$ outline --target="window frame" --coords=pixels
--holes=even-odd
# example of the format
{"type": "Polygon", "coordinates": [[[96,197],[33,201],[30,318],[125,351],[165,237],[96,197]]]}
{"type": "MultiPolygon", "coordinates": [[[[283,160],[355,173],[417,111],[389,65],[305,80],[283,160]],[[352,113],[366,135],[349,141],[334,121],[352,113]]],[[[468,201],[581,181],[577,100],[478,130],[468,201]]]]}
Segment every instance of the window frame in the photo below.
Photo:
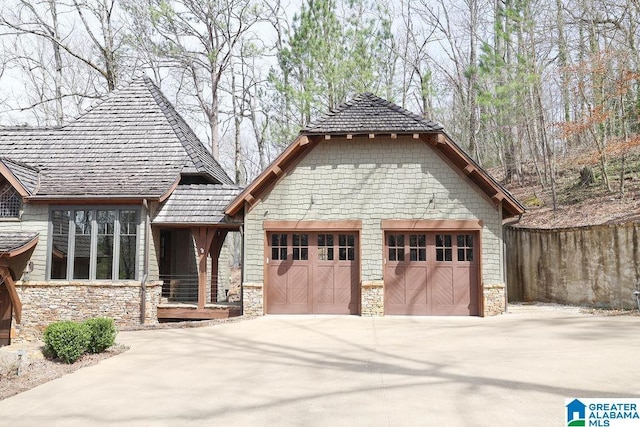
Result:
{"type": "MultiPolygon", "coordinates": [[[[6,198],[9,199],[13,199],[17,200],[18,209],[15,215],[7,216],[2,215],[2,213],[5,209],[0,205],[0,221],[16,221],[21,219],[21,213],[23,209],[23,198],[19,191],[6,179],[0,175],[0,191],[12,191],[12,194],[6,198]],[[6,187],[9,190],[5,190],[6,187]]],[[[4,194],[2,193],[0,196],[4,194]]]]}
{"type": "Polygon", "coordinates": [[[53,281],[123,282],[128,281],[138,281],[140,273],[140,249],[143,227],[143,218],[140,207],[132,205],[59,205],[61,206],[49,206],[46,260],[46,281],[53,281]],[[98,229],[97,211],[115,211],[114,225],[113,246],[111,274],[111,279],[97,279],[98,229]],[[76,230],[75,211],[91,211],[91,226],[89,256],[89,279],[74,278],[76,230]],[[121,236],[120,219],[123,211],[134,211],[137,217],[135,228],[136,232],[134,261],[135,269],[134,278],[120,278],[121,236]],[[51,278],[52,274],[53,226],[53,211],[62,211],[69,222],[67,233],[67,252],[66,279],[51,278]]]}

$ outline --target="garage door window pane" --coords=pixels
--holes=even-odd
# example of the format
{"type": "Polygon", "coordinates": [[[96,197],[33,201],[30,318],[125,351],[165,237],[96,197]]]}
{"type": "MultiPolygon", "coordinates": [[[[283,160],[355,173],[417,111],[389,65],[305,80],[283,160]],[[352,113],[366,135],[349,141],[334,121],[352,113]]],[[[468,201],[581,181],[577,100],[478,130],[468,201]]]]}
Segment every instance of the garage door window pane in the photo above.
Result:
{"type": "Polygon", "coordinates": [[[308,260],[308,234],[293,234],[292,238],[293,250],[293,260],[308,260]]]}
{"type": "Polygon", "coordinates": [[[334,239],[332,234],[318,234],[318,260],[329,261],[334,260],[334,239]]]}
{"type": "Polygon", "coordinates": [[[473,262],[473,235],[457,235],[457,242],[458,250],[457,248],[458,257],[458,261],[464,261],[473,262]]]}
{"type": "Polygon", "coordinates": [[[409,239],[410,249],[410,261],[426,261],[426,235],[422,234],[420,235],[410,235],[409,239]]]}
{"type": "Polygon", "coordinates": [[[436,261],[452,261],[452,235],[436,235],[436,261]]]}
{"type": "Polygon", "coordinates": [[[272,234],[272,240],[271,244],[272,248],[272,260],[287,260],[287,234],[272,234]]]}
{"type": "Polygon", "coordinates": [[[389,261],[404,261],[404,235],[398,235],[390,234],[388,243],[389,257],[389,261]]]}
{"type": "Polygon", "coordinates": [[[352,234],[339,234],[339,260],[355,260],[355,236],[352,234]]]}

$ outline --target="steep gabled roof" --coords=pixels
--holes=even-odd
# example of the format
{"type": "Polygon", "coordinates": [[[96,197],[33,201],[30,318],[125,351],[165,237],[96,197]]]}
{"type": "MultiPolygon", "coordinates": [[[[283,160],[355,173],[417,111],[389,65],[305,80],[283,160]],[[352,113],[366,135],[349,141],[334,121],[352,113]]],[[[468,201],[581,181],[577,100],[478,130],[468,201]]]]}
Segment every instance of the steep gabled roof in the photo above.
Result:
{"type": "Polygon", "coordinates": [[[441,131],[443,127],[438,123],[430,121],[395,104],[369,93],[364,93],[358,95],[351,100],[345,103],[306,126],[301,132],[307,134],[363,134],[390,133],[401,134],[426,133],[441,131]]]}
{"type": "Polygon", "coordinates": [[[230,179],[185,122],[149,78],[143,76],[114,91],[74,121],[63,126],[50,128],[0,128],[0,155],[39,171],[40,184],[32,198],[56,199],[85,197],[90,198],[161,198],[170,192],[182,174],[197,174],[213,183],[231,184],[230,179]]]}
{"type": "Polygon", "coordinates": [[[370,139],[380,135],[387,135],[393,139],[400,135],[411,135],[429,145],[462,175],[466,177],[497,206],[502,206],[502,216],[506,218],[522,214],[525,209],[509,192],[496,181],[461,148],[457,145],[440,124],[427,120],[392,103],[369,93],[360,95],[320,118],[301,130],[299,136],[226,208],[225,213],[229,215],[236,215],[247,202],[251,206],[266,191],[271,188],[283,173],[292,168],[323,139],[330,139],[335,136],[344,136],[349,139],[356,135],[368,135],[370,139]]]}
{"type": "Polygon", "coordinates": [[[224,213],[224,208],[243,190],[239,187],[232,185],[194,184],[190,185],[179,185],[163,204],[152,222],[155,225],[175,225],[230,224],[224,213]]]}
{"type": "Polygon", "coordinates": [[[16,186],[18,191],[21,195],[28,196],[33,195],[37,189],[39,181],[39,173],[38,169],[32,167],[5,157],[0,157],[0,174],[4,176],[12,185],[17,184],[16,186]]]}

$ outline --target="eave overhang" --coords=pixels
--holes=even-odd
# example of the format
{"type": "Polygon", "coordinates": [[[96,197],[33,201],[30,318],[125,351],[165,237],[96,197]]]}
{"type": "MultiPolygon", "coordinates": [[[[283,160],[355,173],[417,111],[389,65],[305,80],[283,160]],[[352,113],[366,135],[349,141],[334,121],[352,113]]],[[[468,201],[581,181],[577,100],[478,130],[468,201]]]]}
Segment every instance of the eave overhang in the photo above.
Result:
{"type": "Polygon", "coordinates": [[[448,160],[460,173],[474,183],[501,212],[503,219],[509,218],[523,214],[525,210],[524,206],[516,199],[485,170],[472,159],[443,131],[424,133],[408,132],[398,133],[389,133],[359,131],[352,133],[326,133],[320,134],[302,133],[238,196],[225,209],[226,215],[235,216],[243,207],[247,203],[250,207],[260,199],[263,192],[269,188],[288,170],[298,162],[321,140],[329,140],[335,137],[343,137],[347,139],[364,136],[372,139],[382,136],[396,139],[400,135],[410,136],[414,139],[418,139],[426,143],[448,160]]]}

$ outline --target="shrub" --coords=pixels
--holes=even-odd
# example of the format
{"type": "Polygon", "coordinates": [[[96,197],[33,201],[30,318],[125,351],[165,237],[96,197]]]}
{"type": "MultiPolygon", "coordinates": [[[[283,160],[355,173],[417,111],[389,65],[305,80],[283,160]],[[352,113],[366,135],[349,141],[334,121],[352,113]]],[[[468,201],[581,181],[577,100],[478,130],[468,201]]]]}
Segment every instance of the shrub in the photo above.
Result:
{"type": "Polygon", "coordinates": [[[85,353],[90,342],[91,335],[89,329],[85,324],[68,321],[61,321],[50,324],[45,330],[43,338],[45,343],[45,352],[52,357],[57,358],[68,364],[74,363],[79,357],[85,353]]]}
{"type": "Polygon", "coordinates": [[[87,351],[91,353],[100,353],[104,351],[108,348],[114,345],[116,336],[116,329],[114,320],[110,318],[93,318],[88,320],[84,323],[90,331],[91,338],[88,346],[87,351]]]}

